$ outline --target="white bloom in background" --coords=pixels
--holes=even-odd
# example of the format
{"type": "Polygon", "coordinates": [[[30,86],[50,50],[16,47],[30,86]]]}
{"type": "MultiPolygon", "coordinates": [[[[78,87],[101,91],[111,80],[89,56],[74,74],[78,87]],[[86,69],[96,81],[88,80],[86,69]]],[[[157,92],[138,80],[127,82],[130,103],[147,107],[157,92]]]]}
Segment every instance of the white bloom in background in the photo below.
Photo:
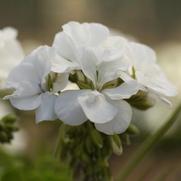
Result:
{"type": "Polygon", "coordinates": [[[169,102],[166,97],[175,96],[177,93],[176,88],[168,81],[165,75],[159,66],[156,61],[156,55],[154,51],[150,48],[147,46],[143,45],[139,43],[130,42],[126,45],[128,46],[128,51],[125,56],[127,56],[126,57],[130,63],[130,65],[133,69],[131,70],[133,70],[132,74],[134,74],[135,78],[139,84],[140,84],[146,87],[150,93],[152,93],[162,100],[169,102]]]}
{"type": "MultiPolygon", "coordinates": [[[[181,94],[181,82],[179,78],[180,76],[181,78],[181,70],[180,72],[181,64],[181,44],[177,42],[170,42],[165,44],[158,46],[157,48],[158,56],[158,60],[159,58],[161,64],[165,71],[169,76],[169,77],[176,86],[177,86],[179,95],[181,94]]],[[[178,98],[177,96],[177,101],[181,101],[178,98]]]]}
{"type": "Polygon", "coordinates": [[[9,88],[14,88],[15,90],[13,94],[5,97],[9,99],[12,105],[17,108],[21,110],[32,110],[36,109],[36,121],[49,120],[53,120],[57,118],[54,112],[54,102],[57,96],[54,93],[55,89],[57,90],[58,88],[62,89],[66,86],[66,82],[64,82],[64,79],[58,79],[59,87],[55,84],[50,86],[53,86],[48,88],[48,79],[50,75],[51,67],[52,52],[50,48],[46,46],[36,48],[30,55],[26,56],[22,62],[15,68],[11,72],[8,77],[6,85],[9,88]]]}
{"type": "Polygon", "coordinates": [[[20,44],[16,38],[17,36],[17,32],[15,29],[11,28],[5,28],[1,30],[0,31],[0,87],[2,87],[4,83],[4,82],[7,77],[9,73],[13,68],[14,67],[21,62],[24,56],[24,53],[20,44]]]}

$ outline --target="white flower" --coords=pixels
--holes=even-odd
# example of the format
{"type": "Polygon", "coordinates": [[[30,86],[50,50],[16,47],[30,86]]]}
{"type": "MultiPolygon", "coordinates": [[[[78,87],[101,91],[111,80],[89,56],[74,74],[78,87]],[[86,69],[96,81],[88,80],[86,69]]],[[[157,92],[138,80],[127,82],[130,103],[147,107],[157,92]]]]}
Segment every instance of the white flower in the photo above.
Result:
{"type": "Polygon", "coordinates": [[[22,48],[20,44],[17,40],[16,38],[17,36],[17,32],[15,29],[11,28],[5,28],[1,30],[0,31],[0,83],[3,88],[3,84],[9,73],[12,69],[14,67],[18,64],[19,64],[22,59],[23,59],[24,55],[22,48]]]}
{"type": "Polygon", "coordinates": [[[50,75],[51,67],[51,61],[53,54],[50,47],[45,46],[35,49],[30,55],[26,56],[22,62],[15,68],[11,72],[8,77],[6,85],[9,88],[14,88],[15,90],[12,95],[6,96],[10,101],[13,106],[21,110],[32,110],[36,109],[36,121],[49,120],[53,120],[57,118],[54,112],[54,103],[57,96],[54,93],[54,91],[60,91],[57,89],[62,89],[66,86],[67,82],[67,78],[58,79],[59,86],[57,86],[57,82],[50,88],[47,80],[51,74],[50,75]]]}
{"type": "MultiPolygon", "coordinates": [[[[148,91],[154,94],[159,98],[167,102],[168,102],[167,97],[174,96],[177,94],[176,89],[167,79],[165,75],[159,66],[156,61],[156,55],[154,51],[150,48],[144,45],[138,43],[130,42],[127,44],[128,50],[125,56],[130,63],[130,67],[131,67],[133,71],[131,74],[134,74],[135,78],[139,84],[143,85],[144,87],[148,89],[148,91]]],[[[129,77],[128,80],[130,80],[129,77]]]]}
{"type": "MultiPolygon", "coordinates": [[[[75,90],[62,92],[59,96],[56,101],[55,107],[55,111],[59,119],[65,123],[71,125],[78,125],[83,123],[88,120],[94,123],[96,128],[100,131],[110,135],[124,132],[128,127],[130,123],[132,116],[132,111],[130,105],[122,99],[128,99],[133,95],[137,93],[140,88],[138,84],[133,80],[129,82],[118,85],[114,88],[108,89],[103,87],[109,82],[120,77],[116,74],[112,74],[118,69],[120,70],[121,68],[120,64],[117,63],[117,59],[109,61],[101,61],[96,59],[98,58],[95,54],[95,52],[89,49],[84,49],[83,54],[81,59],[79,59],[81,69],[86,77],[92,81],[93,85],[93,90],[89,89],[75,90]]],[[[102,56],[98,57],[104,57],[104,50],[102,56]]],[[[124,63],[122,66],[125,67],[124,63]]]]}

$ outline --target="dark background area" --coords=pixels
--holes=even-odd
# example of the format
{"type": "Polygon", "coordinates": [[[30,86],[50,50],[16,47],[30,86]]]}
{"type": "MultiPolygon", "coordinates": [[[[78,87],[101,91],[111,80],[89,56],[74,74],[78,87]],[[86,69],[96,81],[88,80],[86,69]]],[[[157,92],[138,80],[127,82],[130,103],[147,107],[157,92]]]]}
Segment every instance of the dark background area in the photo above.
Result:
{"type": "Polygon", "coordinates": [[[181,38],[181,0],[107,0],[37,0],[0,0],[0,27],[9,26],[14,26],[19,30],[21,39],[30,37],[36,39],[38,39],[44,42],[52,39],[55,32],[59,30],[61,25],[71,20],[74,20],[82,22],[86,21],[91,22],[99,22],[116,29],[120,30],[124,33],[132,35],[144,42],[151,44],[156,44],[165,41],[175,40],[180,42],[181,38]]]}

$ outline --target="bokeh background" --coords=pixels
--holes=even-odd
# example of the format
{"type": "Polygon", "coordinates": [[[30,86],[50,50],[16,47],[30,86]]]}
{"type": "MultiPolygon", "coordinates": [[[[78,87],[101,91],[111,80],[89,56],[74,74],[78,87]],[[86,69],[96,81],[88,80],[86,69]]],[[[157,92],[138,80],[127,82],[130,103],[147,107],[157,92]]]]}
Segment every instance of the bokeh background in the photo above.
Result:
{"type": "MultiPolygon", "coordinates": [[[[61,25],[69,21],[92,22],[97,22],[102,23],[110,27],[114,32],[148,45],[155,49],[158,57],[158,61],[169,78],[178,87],[178,96],[172,100],[174,104],[172,108],[166,106],[159,102],[155,107],[145,112],[134,110],[134,121],[141,130],[141,134],[136,136],[131,139],[132,145],[125,145],[123,154],[119,157],[113,156],[111,163],[112,170],[115,176],[119,173],[130,156],[134,151],[143,141],[147,135],[152,133],[162,125],[181,101],[181,0],[75,0],[0,0],[0,28],[11,26],[19,30],[19,38],[26,53],[28,53],[33,49],[40,45],[45,44],[51,45],[54,37],[55,33],[61,30],[61,25]]],[[[32,112],[26,113],[11,109],[19,116],[18,124],[21,130],[15,134],[15,138],[11,145],[0,145],[0,180],[7,181],[15,180],[19,181],[30,180],[56,180],[65,181],[70,179],[70,174],[64,163],[59,164],[53,157],[53,153],[59,124],[55,123],[44,123],[37,125],[34,122],[34,116],[32,112]]],[[[181,118],[160,142],[131,175],[128,180],[140,180],[147,181],[158,180],[179,181],[181,177],[181,118]]],[[[0,112],[10,111],[10,106],[6,103],[1,101],[0,112]],[[7,104],[5,108],[4,104],[7,104]]]]}

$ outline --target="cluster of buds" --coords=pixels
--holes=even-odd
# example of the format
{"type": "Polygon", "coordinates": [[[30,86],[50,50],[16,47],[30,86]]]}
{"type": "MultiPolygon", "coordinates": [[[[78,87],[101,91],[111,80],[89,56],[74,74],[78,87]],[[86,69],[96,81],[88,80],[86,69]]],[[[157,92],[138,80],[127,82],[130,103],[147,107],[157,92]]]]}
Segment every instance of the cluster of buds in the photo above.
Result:
{"type": "Polygon", "coordinates": [[[75,180],[98,181],[108,181],[112,180],[112,176],[110,172],[109,164],[109,160],[112,154],[121,155],[123,151],[123,144],[130,144],[130,136],[138,135],[139,131],[138,128],[132,124],[129,127],[124,134],[118,135],[113,135],[109,136],[104,134],[100,132],[95,129],[92,123],[87,122],[80,126],[73,127],[66,125],[62,125],[60,129],[60,139],[58,142],[59,147],[57,147],[56,154],[57,158],[68,163],[73,170],[75,180]]]}
{"type": "Polygon", "coordinates": [[[17,118],[14,115],[10,114],[5,116],[0,120],[0,143],[10,143],[13,138],[13,133],[17,131],[18,129],[16,125],[15,124],[17,118]]]}

